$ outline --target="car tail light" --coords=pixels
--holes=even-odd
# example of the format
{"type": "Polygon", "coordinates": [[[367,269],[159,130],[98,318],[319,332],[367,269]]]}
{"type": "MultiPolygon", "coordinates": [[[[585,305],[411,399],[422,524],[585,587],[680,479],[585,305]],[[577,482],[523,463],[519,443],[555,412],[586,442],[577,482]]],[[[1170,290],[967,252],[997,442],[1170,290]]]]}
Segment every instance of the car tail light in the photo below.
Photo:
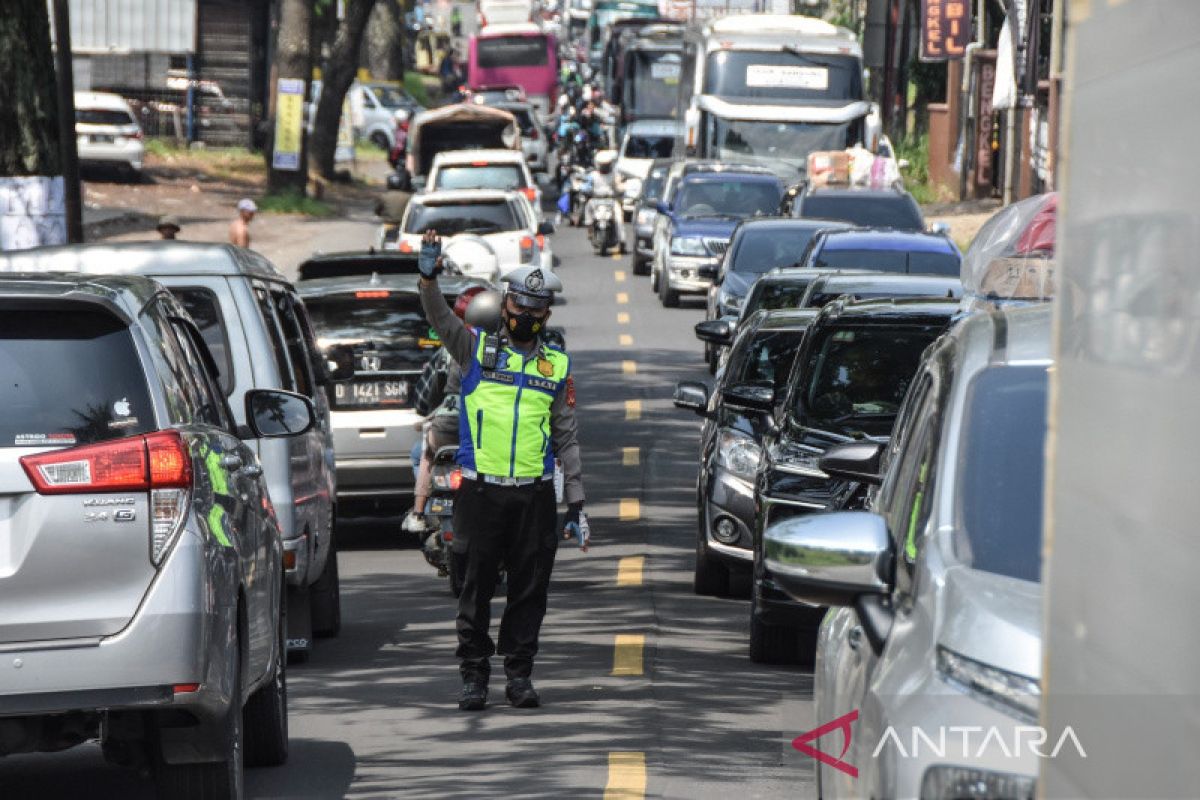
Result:
{"type": "Polygon", "coordinates": [[[186,684],[175,684],[172,688],[174,694],[179,694],[194,693],[200,690],[200,683],[188,683],[186,684]]]}
{"type": "Polygon", "coordinates": [[[390,297],[390,292],[387,290],[360,290],[355,292],[356,299],[384,299],[390,297]]]}
{"type": "Polygon", "coordinates": [[[406,253],[410,253],[414,252],[413,246],[407,241],[401,241],[398,247],[399,252],[406,253]]]}
{"type": "Polygon", "coordinates": [[[544,235],[539,233],[535,237],[539,249],[544,249],[545,245],[545,240],[544,235]]]}
{"type": "Polygon", "coordinates": [[[528,200],[532,202],[536,202],[537,198],[537,189],[534,187],[526,187],[521,190],[524,195],[528,200]]]}
{"type": "Polygon", "coordinates": [[[534,238],[525,235],[520,241],[520,261],[523,263],[532,261],[534,253],[534,238]]]}
{"type": "Polygon", "coordinates": [[[141,140],[145,137],[143,131],[139,129],[129,137],[136,140],[141,140]]]}

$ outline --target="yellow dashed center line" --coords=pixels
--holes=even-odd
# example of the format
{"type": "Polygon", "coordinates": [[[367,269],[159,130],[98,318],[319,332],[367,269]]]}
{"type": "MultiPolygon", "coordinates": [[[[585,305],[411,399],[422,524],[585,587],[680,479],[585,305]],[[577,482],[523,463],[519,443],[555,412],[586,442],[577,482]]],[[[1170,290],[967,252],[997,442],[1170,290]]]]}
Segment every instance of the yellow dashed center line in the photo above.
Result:
{"type": "Polygon", "coordinates": [[[622,363],[622,373],[628,375],[633,375],[637,373],[637,365],[635,361],[629,360],[624,360],[622,363]]]}
{"type": "Polygon", "coordinates": [[[618,292],[616,295],[616,300],[617,304],[628,304],[629,300],[628,293],[624,292],[618,292]]]}
{"type": "Polygon", "coordinates": [[[622,498],[619,502],[619,520],[625,522],[636,521],[640,519],[640,501],[636,498],[622,498]]]}
{"type": "Polygon", "coordinates": [[[618,270],[614,272],[614,277],[617,282],[625,282],[626,278],[626,274],[623,270],[618,270]]]}
{"type": "Polygon", "coordinates": [[[642,586],[645,556],[632,556],[621,558],[618,563],[617,578],[617,586],[642,586]]]}
{"type": "Polygon", "coordinates": [[[618,338],[620,345],[628,347],[633,345],[633,337],[628,334],[620,334],[618,338]]]}
{"type": "Polygon", "coordinates": [[[628,312],[619,312],[617,315],[617,324],[629,324],[630,320],[630,316],[628,312]]]}
{"type": "Polygon", "coordinates": [[[645,757],[644,752],[610,752],[608,758],[609,762],[608,777],[603,800],[644,800],[647,780],[645,757]]]}
{"type": "Polygon", "coordinates": [[[640,448],[635,446],[633,447],[622,447],[622,466],[640,466],[640,448]]]}
{"type": "Polygon", "coordinates": [[[642,404],[641,400],[625,400],[625,419],[628,421],[635,421],[640,420],[642,412],[642,404]]]}
{"type": "Polygon", "coordinates": [[[643,663],[643,653],[645,636],[641,634],[619,634],[615,636],[612,676],[640,676],[644,674],[643,663]]]}

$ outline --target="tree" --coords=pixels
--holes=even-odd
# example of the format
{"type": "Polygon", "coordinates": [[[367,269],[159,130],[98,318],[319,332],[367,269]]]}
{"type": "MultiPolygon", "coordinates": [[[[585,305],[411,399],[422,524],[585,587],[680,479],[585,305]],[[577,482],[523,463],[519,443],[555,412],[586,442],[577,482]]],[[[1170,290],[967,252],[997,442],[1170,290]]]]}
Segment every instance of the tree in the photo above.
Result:
{"type": "MultiPolygon", "coordinates": [[[[280,24],[277,42],[276,79],[271,105],[272,111],[272,130],[276,121],[278,83],[279,79],[304,81],[304,97],[308,98],[312,69],[310,47],[310,38],[313,0],[282,0],[280,12],[280,24]]],[[[294,192],[303,196],[306,192],[309,139],[305,130],[306,126],[301,124],[299,165],[297,170],[276,169],[272,164],[274,144],[273,135],[268,146],[268,193],[294,192]]]]}
{"type": "Polygon", "coordinates": [[[339,121],[345,96],[354,79],[359,62],[362,42],[366,26],[377,0],[346,0],[344,17],[339,24],[322,76],[322,91],[316,113],[311,143],[311,151],[316,169],[323,178],[334,178],[335,158],[339,121]]]}
{"type": "Polygon", "coordinates": [[[404,76],[404,59],[405,31],[403,23],[403,10],[397,0],[379,0],[369,19],[366,33],[364,66],[369,70],[373,77],[382,80],[402,80],[404,76]]]}
{"type": "Polygon", "coordinates": [[[0,15],[0,176],[0,213],[14,213],[10,209],[21,208],[20,219],[8,218],[0,226],[0,250],[66,242],[59,128],[59,115],[47,4],[45,0],[4,0],[4,13],[0,15]],[[9,196],[18,201],[9,204],[9,196]]]}

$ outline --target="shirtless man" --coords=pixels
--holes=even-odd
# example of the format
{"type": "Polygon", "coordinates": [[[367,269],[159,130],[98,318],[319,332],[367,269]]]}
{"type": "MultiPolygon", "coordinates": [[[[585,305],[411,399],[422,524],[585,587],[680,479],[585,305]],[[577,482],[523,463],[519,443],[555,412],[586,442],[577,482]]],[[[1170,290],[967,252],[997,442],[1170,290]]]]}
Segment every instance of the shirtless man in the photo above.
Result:
{"type": "Polygon", "coordinates": [[[231,223],[229,233],[230,243],[239,247],[250,248],[250,239],[249,226],[257,211],[257,207],[253,200],[244,198],[237,203],[238,217],[231,223]]]}

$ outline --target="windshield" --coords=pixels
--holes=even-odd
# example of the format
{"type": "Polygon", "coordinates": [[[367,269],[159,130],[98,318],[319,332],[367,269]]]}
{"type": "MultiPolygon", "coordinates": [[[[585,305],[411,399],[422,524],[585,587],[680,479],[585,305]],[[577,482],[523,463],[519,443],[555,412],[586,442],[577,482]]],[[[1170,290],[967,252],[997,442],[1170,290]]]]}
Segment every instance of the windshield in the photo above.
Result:
{"type": "Polygon", "coordinates": [[[940,328],[905,326],[866,325],[834,328],[824,331],[811,352],[803,374],[806,387],[798,393],[793,415],[809,426],[849,435],[888,435],[900,405],[916,372],[923,350],[940,334],[940,328]]]}
{"type": "Polygon", "coordinates": [[[437,173],[434,190],[469,189],[512,190],[525,188],[524,173],[516,164],[491,164],[482,166],[470,165],[451,165],[440,168],[437,173]]]}
{"type": "Polygon", "coordinates": [[[749,274],[761,274],[775,268],[789,266],[799,262],[808,244],[817,230],[805,227],[790,230],[773,225],[765,225],[746,228],[737,238],[731,258],[730,271],[749,274]]]}
{"type": "Polygon", "coordinates": [[[960,257],[953,253],[913,252],[870,249],[854,250],[838,250],[821,249],[814,256],[811,266],[824,269],[863,269],[894,273],[938,275],[957,277],[960,272],[960,257]]]}
{"type": "Polygon", "coordinates": [[[780,391],[786,381],[799,344],[803,335],[801,331],[771,331],[760,333],[753,341],[737,367],[735,378],[730,384],[754,384],[780,391]]]}
{"type": "Polygon", "coordinates": [[[818,275],[814,272],[812,277],[799,277],[783,282],[761,282],[756,283],[741,312],[740,319],[745,319],[755,311],[762,309],[772,310],[798,308],[810,284],[818,275]]]}
{"type": "Polygon", "coordinates": [[[389,109],[408,108],[414,104],[404,93],[393,87],[387,86],[371,86],[369,89],[381,105],[389,109]]]}
{"type": "Polygon", "coordinates": [[[925,228],[924,220],[914,201],[906,195],[877,197],[865,196],[852,192],[844,194],[816,194],[803,198],[801,216],[841,220],[865,227],[875,227],[919,231],[925,228]]]}
{"type": "Polygon", "coordinates": [[[792,51],[752,51],[720,50],[708,54],[705,66],[704,93],[723,97],[786,100],[833,100],[856,101],[863,100],[862,71],[859,59],[851,55],[803,54],[792,51]]]}
{"type": "Polygon", "coordinates": [[[508,67],[540,67],[548,64],[548,50],[546,37],[538,35],[517,35],[515,36],[502,36],[482,37],[477,40],[477,62],[479,67],[486,69],[508,67]]]}
{"type": "Polygon", "coordinates": [[[666,170],[657,170],[651,172],[647,179],[643,182],[642,191],[642,197],[648,200],[653,199],[657,199],[661,197],[666,178],[666,170]]]}
{"type": "Polygon", "coordinates": [[[782,192],[776,183],[762,180],[740,180],[735,176],[715,175],[707,178],[688,180],[680,189],[674,208],[684,217],[717,216],[749,217],[758,214],[771,214],[777,210],[782,192]]]}
{"type": "Polygon", "coordinates": [[[0,447],[45,446],[86,444],[146,433],[156,429],[155,413],[130,329],[110,314],[74,306],[70,308],[27,310],[5,310],[0,316],[0,368],[5,378],[0,384],[0,402],[5,411],[0,417],[0,447]]]}
{"type": "Polygon", "coordinates": [[[402,232],[420,234],[433,228],[443,235],[466,233],[487,234],[518,230],[521,226],[507,201],[498,202],[452,203],[433,205],[411,203],[402,232]]]}
{"type": "Polygon", "coordinates": [[[624,85],[625,96],[624,101],[625,110],[635,118],[673,118],[677,117],[678,93],[681,71],[681,56],[677,53],[636,52],[630,54],[630,72],[624,85]]]}
{"type": "MultiPolygon", "coordinates": [[[[786,163],[800,171],[806,171],[808,154],[814,151],[843,150],[857,142],[858,123],[819,123],[728,120],[709,114],[709,157],[720,160],[786,163]]],[[[830,215],[813,213],[805,215],[827,217],[830,215]]]]}
{"type": "Polygon", "coordinates": [[[75,112],[76,123],[100,125],[121,126],[127,126],[135,124],[135,120],[131,117],[130,113],[122,110],[77,108],[75,112]]]}
{"type": "Polygon", "coordinates": [[[973,568],[1028,581],[1040,581],[1041,569],[1044,451],[1046,429],[1048,374],[1045,366],[995,366],[984,369],[971,382],[966,399],[966,418],[956,469],[961,491],[958,500],[958,515],[965,538],[955,539],[956,554],[973,568]]]}
{"type": "Polygon", "coordinates": [[[671,157],[675,141],[673,136],[630,136],[626,144],[625,150],[623,155],[628,158],[650,159],[671,157]]]}

